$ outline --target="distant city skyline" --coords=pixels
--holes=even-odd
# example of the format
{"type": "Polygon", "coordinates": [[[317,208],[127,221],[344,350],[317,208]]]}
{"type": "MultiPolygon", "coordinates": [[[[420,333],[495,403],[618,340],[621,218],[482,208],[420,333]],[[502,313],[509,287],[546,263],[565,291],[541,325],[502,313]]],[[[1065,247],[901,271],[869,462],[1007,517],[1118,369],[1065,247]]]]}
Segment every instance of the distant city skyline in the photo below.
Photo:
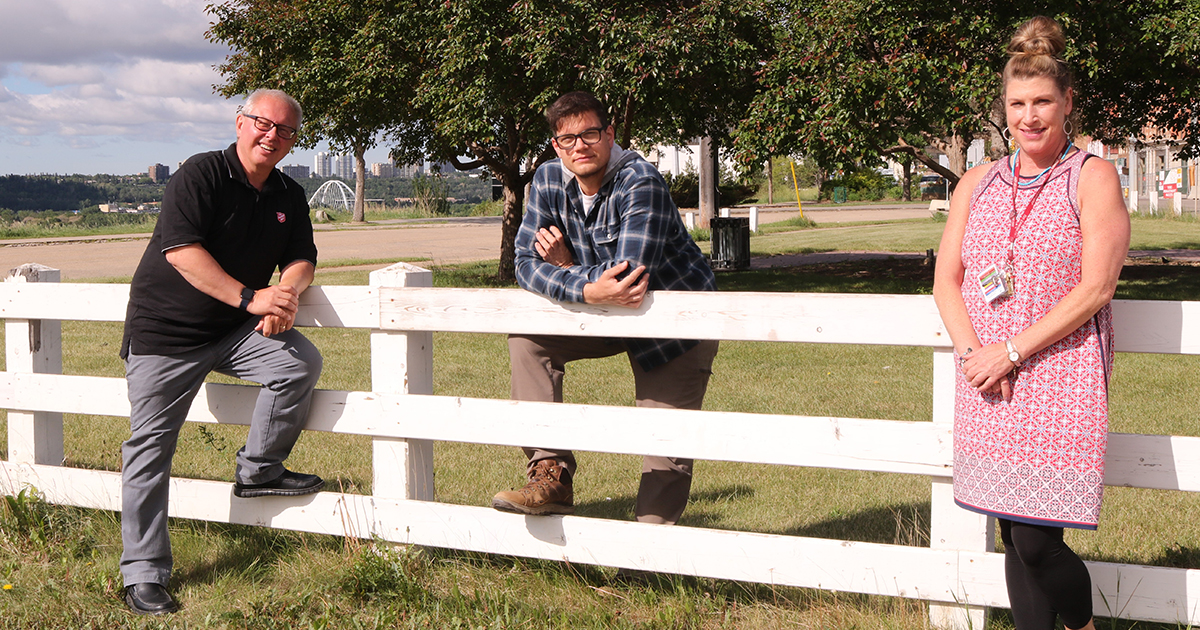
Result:
{"type": "MultiPolygon", "coordinates": [[[[5,19],[0,22],[0,174],[145,174],[150,165],[160,163],[175,171],[178,163],[199,152],[222,149],[235,140],[233,121],[241,98],[229,100],[212,93],[212,86],[222,82],[215,68],[230,51],[203,38],[212,18],[204,10],[211,0],[41,0],[37,2],[3,1],[5,19]]],[[[332,152],[326,145],[291,152],[279,165],[313,165],[317,151],[332,152]]],[[[387,146],[367,151],[366,164],[389,161],[387,146]]]]}

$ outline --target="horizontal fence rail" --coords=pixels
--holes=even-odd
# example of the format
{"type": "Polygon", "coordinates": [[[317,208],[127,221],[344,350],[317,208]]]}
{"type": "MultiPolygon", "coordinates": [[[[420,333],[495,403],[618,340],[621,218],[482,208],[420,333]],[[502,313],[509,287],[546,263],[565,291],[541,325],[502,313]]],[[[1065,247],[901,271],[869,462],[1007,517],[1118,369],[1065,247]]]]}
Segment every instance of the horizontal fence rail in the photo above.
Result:
{"type": "MultiPolygon", "coordinates": [[[[636,310],[559,303],[516,289],[429,289],[428,272],[403,264],[372,274],[372,287],[312,287],[303,294],[298,325],[371,330],[373,392],[317,391],[306,429],[372,437],[375,472],[373,496],[326,492],[306,497],[238,499],[227,482],[173,478],[170,511],[173,516],[513,555],[784,585],[929,600],[935,626],[983,628],[983,606],[1007,606],[1002,556],[990,552],[993,535],[987,520],[955,507],[949,497],[954,366],[948,340],[930,296],[655,292],[636,310]],[[934,419],[926,422],[634,408],[542,403],[432,396],[431,332],[526,333],[616,337],[678,337],[685,329],[687,338],[921,346],[934,350],[934,419]],[[577,517],[528,517],[433,501],[431,441],[510,445],[545,443],[581,450],[920,475],[933,479],[931,544],[928,548],[646,524],[577,517]]],[[[63,375],[55,325],[61,320],[123,321],[128,285],[58,284],[53,271],[42,268],[0,283],[0,316],[7,320],[8,369],[0,375],[0,408],[9,409],[9,461],[0,462],[0,491],[10,494],[34,485],[50,502],[111,510],[120,510],[120,474],[61,467],[62,414],[129,416],[125,379],[63,375]]],[[[1164,622],[1200,623],[1200,570],[1090,562],[1097,614],[1164,622]]],[[[1112,434],[1109,439],[1105,483],[1109,485],[1200,492],[1200,437],[1112,434]]],[[[1200,354],[1200,302],[1114,301],[1117,351],[1200,354]]],[[[258,391],[253,386],[206,384],[193,404],[188,421],[246,425],[258,391]]]]}
{"type": "MultiPolygon", "coordinates": [[[[681,329],[694,339],[897,345],[948,348],[952,345],[930,296],[795,293],[688,292],[653,291],[639,309],[556,302],[519,289],[458,289],[403,287],[313,286],[302,295],[298,326],[416,331],[570,335],[609,337],[678,337],[681,329]]],[[[0,318],[93,321],[124,321],[129,285],[33,283],[5,285],[0,293],[0,318]]],[[[1116,352],[1200,354],[1200,302],[1113,300],[1116,352]]]]}

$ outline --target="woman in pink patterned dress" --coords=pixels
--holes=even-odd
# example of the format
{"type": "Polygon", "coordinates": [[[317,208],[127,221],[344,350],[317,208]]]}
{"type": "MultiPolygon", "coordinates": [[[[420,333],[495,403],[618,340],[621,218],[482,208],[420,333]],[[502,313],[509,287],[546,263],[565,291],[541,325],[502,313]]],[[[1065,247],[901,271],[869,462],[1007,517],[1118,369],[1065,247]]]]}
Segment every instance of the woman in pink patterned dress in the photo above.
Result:
{"type": "Polygon", "coordinates": [[[1085,565],[1063,541],[1063,527],[1096,529],[1100,509],[1107,430],[1107,391],[1112,362],[1110,306],[1129,243],[1129,222],[1114,166],[1074,147],[1069,138],[1073,94],[1069,69],[1060,56],[1066,45],[1062,29],[1051,18],[1035,17],[1021,26],[1012,39],[1002,82],[1008,130],[1019,149],[1010,158],[970,169],[960,180],[940,247],[934,286],[935,299],[958,356],[961,374],[956,387],[954,438],[954,495],[960,507],[999,518],[1006,556],[1006,581],[1017,630],[1052,630],[1058,615],[1069,629],[1093,629],[1090,579],[1085,565]]]}

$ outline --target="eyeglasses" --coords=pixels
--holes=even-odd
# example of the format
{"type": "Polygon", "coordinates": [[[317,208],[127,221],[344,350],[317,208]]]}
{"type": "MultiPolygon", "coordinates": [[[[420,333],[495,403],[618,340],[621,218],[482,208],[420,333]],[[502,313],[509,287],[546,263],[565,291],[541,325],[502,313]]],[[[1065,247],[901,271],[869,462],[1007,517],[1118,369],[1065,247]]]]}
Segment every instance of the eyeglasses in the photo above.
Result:
{"type": "Polygon", "coordinates": [[[568,150],[574,147],[577,139],[582,140],[585,145],[594,145],[600,141],[605,128],[600,127],[585,130],[578,134],[564,134],[553,138],[556,144],[564,150],[568,150]]]}
{"type": "Polygon", "coordinates": [[[276,123],[267,118],[245,113],[241,113],[242,116],[252,120],[256,129],[263,132],[269,132],[272,128],[276,129],[277,136],[283,139],[288,140],[294,139],[299,131],[296,128],[276,123]]]}

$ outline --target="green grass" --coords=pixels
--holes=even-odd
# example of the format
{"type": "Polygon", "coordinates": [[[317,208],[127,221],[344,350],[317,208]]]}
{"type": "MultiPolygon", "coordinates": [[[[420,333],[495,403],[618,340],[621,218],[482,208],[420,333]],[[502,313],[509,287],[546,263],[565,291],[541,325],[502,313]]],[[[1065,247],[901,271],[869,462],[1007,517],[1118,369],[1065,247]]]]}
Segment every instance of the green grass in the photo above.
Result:
{"type": "Polygon", "coordinates": [[[769,224],[764,224],[761,235],[752,237],[750,247],[753,256],[850,250],[900,252],[922,252],[930,248],[937,249],[945,225],[930,219],[913,220],[845,226],[821,226],[783,231],[778,231],[769,224]]]}
{"type": "MultiPolygon", "coordinates": [[[[621,583],[610,569],[434,549],[396,550],[349,539],[173,519],[176,572],[172,587],[186,608],[165,622],[132,618],[118,604],[119,524],[114,513],[47,506],[27,496],[21,504],[0,506],[0,588],[0,617],[5,628],[149,628],[168,627],[261,628],[562,628],[926,628],[922,602],[662,575],[645,585],[621,583]]],[[[680,525],[912,545],[928,545],[929,481],[924,477],[698,461],[691,503],[680,525]]],[[[932,353],[926,348],[723,342],[704,408],[762,413],[826,415],[923,421],[931,416],[932,353]]],[[[1200,568],[1200,531],[1186,515],[1200,511],[1200,500],[1192,493],[1108,488],[1099,532],[1068,532],[1069,541],[1086,559],[1200,568]]],[[[1113,431],[1200,436],[1189,400],[1200,400],[1197,357],[1120,354],[1115,367],[1111,426],[1113,431]]],[[[931,271],[920,260],[895,260],[719,275],[723,290],[928,293],[931,271]]],[[[434,336],[435,394],[506,399],[508,370],[504,338],[497,335],[439,333],[434,336]]],[[[515,448],[437,442],[435,462],[438,501],[484,506],[496,490],[520,484],[523,458],[515,448]]],[[[582,452],[576,493],[580,516],[631,520],[638,464],[634,457],[582,452]]],[[[348,492],[370,493],[372,473],[368,438],[305,433],[289,462],[297,469],[321,474],[348,492]]],[[[246,437],[244,427],[188,425],[181,434],[174,475],[231,481],[234,453],[246,437]]],[[[65,373],[121,377],[119,324],[67,322],[63,324],[65,373]]],[[[120,444],[128,435],[128,419],[70,415],[65,419],[67,465],[117,471],[120,444]]],[[[364,330],[307,329],[326,357],[321,389],[369,390],[368,335],[364,330]]],[[[633,384],[623,356],[571,364],[564,392],[569,403],[631,405],[633,384]]],[[[1170,300],[1196,296],[1190,267],[1130,268],[1158,270],[1155,276],[1123,279],[1117,297],[1155,296],[1170,300]]],[[[435,269],[435,286],[497,286],[494,262],[435,269]]],[[[366,284],[367,270],[349,269],[319,273],[320,284],[366,284]]],[[[822,232],[840,250],[855,230],[806,230],[798,235],[822,232]]],[[[1167,630],[1171,625],[1102,621],[1097,627],[1167,630]]],[[[920,224],[899,224],[895,243],[916,239],[920,224]]],[[[1012,628],[1005,611],[996,611],[995,629],[1012,628]]],[[[0,451],[7,449],[4,421],[0,420],[0,451]]]]}
{"type": "Polygon", "coordinates": [[[1150,216],[1134,215],[1131,220],[1132,228],[1131,249],[1200,249],[1200,222],[1193,215],[1176,216],[1169,214],[1163,216],[1150,216]]]}
{"type": "MultiPolygon", "coordinates": [[[[774,188],[771,203],[776,204],[795,204],[796,198],[795,189],[790,185],[781,185],[777,183],[774,188]]],[[[767,183],[763,181],[754,197],[744,200],[740,205],[768,204],[767,183]]],[[[801,203],[817,202],[819,190],[815,187],[799,188],[801,203]]]]}
{"type": "MultiPolygon", "coordinates": [[[[938,249],[945,224],[944,219],[916,219],[858,224],[818,225],[812,227],[798,218],[762,225],[758,234],[751,238],[751,253],[755,256],[833,251],[923,252],[929,249],[938,249]]],[[[1131,250],[1200,249],[1200,221],[1188,217],[1178,218],[1171,216],[1145,217],[1136,214],[1131,220],[1131,250]]],[[[702,243],[701,248],[708,252],[708,245],[702,243]]]]}
{"type": "Polygon", "coordinates": [[[780,221],[768,223],[760,223],[758,227],[757,235],[761,236],[766,234],[816,228],[817,224],[813,221],[805,217],[796,216],[791,218],[780,221]]]}
{"type": "Polygon", "coordinates": [[[65,238],[100,235],[122,235],[126,234],[137,235],[148,234],[152,232],[155,225],[156,217],[150,216],[143,223],[113,225],[98,227],[82,227],[68,223],[57,224],[37,223],[16,223],[0,228],[0,240],[44,238],[65,238]]]}

